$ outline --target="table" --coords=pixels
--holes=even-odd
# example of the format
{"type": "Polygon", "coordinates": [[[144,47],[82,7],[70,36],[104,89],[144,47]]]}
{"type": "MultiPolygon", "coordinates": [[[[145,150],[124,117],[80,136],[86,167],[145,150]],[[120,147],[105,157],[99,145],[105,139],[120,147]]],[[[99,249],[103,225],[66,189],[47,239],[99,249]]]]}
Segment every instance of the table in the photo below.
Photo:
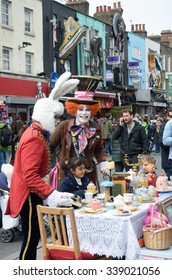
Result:
{"type": "Polygon", "coordinates": [[[161,260],[159,259],[166,260],[172,260],[172,245],[169,249],[163,250],[155,250],[144,248],[146,247],[141,248],[140,253],[138,257],[138,259],[149,260],[161,260]]]}
{"type": "MultiPolygon", "coordinates": [[[[92,254],[104,255],[107,257],[113,256],[112,257],[122,258],[124,255],[127,260],[137,259],[140,249],[138,242],[138,239],[142,237],[143,233],[142,228],[144,220],[148,212],[148,208],[149,204],[145,203],[140,206],[140,211],[135,212],[130,216],[125,216],[121,217],[113,215],[113,210],[109,210],[106,212],[99,214],[80,214],[79,211],[81,210],[75,210],[75,215],[79,241],[81,251],[88,252],[92,254]]],[[[66,227],[67,225],[69,243],[72,244],[71,230],[70,223],[68,219],[66,219],[66,227]]]]}

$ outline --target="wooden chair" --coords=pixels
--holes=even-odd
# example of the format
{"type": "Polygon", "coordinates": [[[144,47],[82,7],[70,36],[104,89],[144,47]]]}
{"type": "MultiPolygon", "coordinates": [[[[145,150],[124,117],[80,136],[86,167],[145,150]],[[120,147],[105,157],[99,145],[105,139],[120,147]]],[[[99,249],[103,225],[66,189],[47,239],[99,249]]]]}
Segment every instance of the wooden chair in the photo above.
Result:
{"type": "Polygon", "coordinates": [[[54,208],[45,206],[37,205],[37,210],[40,232],[41,240],[42,244],[43,254],[45,260],[89,260],[104,259],[97,255],[92,255],[89,253],[81,252],[80,249],[75,219],[74,210],[72,207],[68,208],[54,208]],[[68,238],[67,233],[65,219],[67,215],[69,216],[71,225],[73,244],[73,246],[69,246],[68,238]],[[47,238],[46,233],[45,224],[43,219],[44,215],[47,215],[50,228],[51,236],[47,238]],[[52,240],[48,243],[49,238],[52,240]]]}

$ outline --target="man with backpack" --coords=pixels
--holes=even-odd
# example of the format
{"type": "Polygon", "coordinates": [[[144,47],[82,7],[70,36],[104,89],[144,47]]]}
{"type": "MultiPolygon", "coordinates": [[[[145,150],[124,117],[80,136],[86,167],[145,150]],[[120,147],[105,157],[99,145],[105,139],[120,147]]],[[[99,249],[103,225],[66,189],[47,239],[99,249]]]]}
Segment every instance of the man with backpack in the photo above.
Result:
{"type": "Polygon", "coordinates": [[[1,172],[1,168],[2,164],[5,164],[6,162],[8,146],[10,146],[12,143],[12,131],[10,126],[6,124],[3,118],[2,114],[0,114],[0,170],[1,172]]]}

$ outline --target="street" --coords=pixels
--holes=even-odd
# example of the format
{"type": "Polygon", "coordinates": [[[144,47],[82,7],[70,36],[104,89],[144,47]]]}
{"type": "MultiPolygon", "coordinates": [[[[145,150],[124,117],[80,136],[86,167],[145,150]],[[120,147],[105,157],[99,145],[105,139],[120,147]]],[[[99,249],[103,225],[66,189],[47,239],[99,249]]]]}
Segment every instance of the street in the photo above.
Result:
{"type": "MultiPolygon", "coordinates": [[[[22,237],[21,239],[21,234],[18,234],[12,242],[8,243],[3,243],[0,239],[0,260],[9,260],[16,259],[18,258],[19,250],[20,252],[21,243],[22,237]]],[[[157,166],[156,173],[158,177],[161,172],[164,173],[162,169],[161,168],[161,156],[162,155],[153,153],[150,155],[153,155],[155,157],[156,161],[156,168],[157,166]]],[[[99,176],[99,180],[102,181],[101,176],[99,176]]],[[[40,243],[38,247],[40,248],[40,243]]],[[[39,258],[39,253],[38,255],[38,260],[39,258]]],[[[41,251],[40,253],[42,253],[41,251]]]]}

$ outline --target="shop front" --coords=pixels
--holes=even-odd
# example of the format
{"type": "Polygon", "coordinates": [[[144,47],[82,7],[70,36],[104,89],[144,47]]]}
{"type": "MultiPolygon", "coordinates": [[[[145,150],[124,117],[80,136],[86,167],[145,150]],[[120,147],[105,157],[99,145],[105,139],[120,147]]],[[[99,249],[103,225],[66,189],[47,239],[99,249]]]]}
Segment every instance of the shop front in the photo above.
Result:
{"type": "Polygon", "coordinates": [[[0,76],[0,101],[2,101],[6,104],[8,105],[8,112],[9,116],[13,117],[19,116],[24,120],[29,120],[32,114],[33,107],[38,98],[40,98],[48,96],[50,89],[48,83],[46,79],[42,79],[39,77],[33,77],[13,75],[3,75],[5,76],[0,76]]]}

